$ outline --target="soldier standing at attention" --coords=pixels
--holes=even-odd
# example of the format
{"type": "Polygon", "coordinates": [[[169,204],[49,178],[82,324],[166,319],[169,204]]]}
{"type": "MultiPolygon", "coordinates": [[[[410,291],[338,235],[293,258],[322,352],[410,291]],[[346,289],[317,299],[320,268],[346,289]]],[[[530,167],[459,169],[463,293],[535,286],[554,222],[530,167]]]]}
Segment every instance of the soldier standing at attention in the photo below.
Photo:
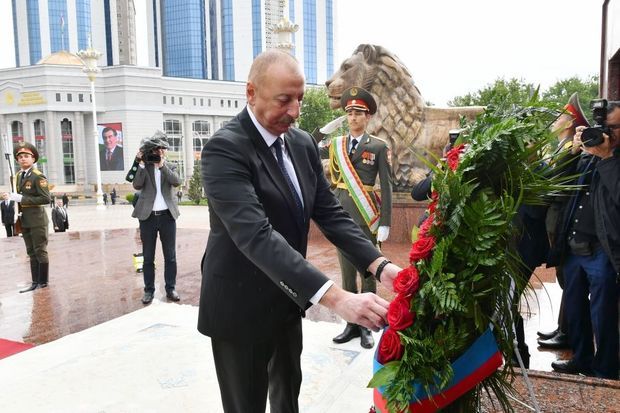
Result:
{"type": "Polygon", "coordinates": [[[32,280],[31,286],[21,291],[21,293],[47,287],[49,264],[47,251],[48,235],[48,218],[44,206],[50,204],[50,196],[47,179],[34,165],[39,159],[38,151],[31,143],[21,142],[13,149],[14,156],[21,169],[16,178],[16,193],[2,193],[2,200],[10,199],[17,202],[19,214],[21,218],[22,234],[30,261],[32,280]]]}
{"type": "MultiPolygon", "coordinates": [[[[336,196],[343,207],[373,243],[385,241],[388,237],[391,220],[392,192],[390,178],[389,149],[385,141],[366,133],[366,128],[377,107],[375,100],[370,93],[359,87],[353,87],[344,91],[341,100],[341,107],[345,110],[350,134],[346,136],[334,137],[321,150],[321,158],[329,158],[331,177],[336,196]],[[373,189],[378,175],[380,184],[380,195],[373,189]]],[[[333,338],[335,343],[345,343],[356,337],[360,337],[361,347],[372,348],[375,342],[369,329],[348,322],[343,333],[333,338]]],[[[339,249],[338,256],[341,269],[343,289],[357,294],[357,270],[339,249]]],[[[366,274],[361,276],[361,292],[376,292],[376,279],[366,274]]]]}

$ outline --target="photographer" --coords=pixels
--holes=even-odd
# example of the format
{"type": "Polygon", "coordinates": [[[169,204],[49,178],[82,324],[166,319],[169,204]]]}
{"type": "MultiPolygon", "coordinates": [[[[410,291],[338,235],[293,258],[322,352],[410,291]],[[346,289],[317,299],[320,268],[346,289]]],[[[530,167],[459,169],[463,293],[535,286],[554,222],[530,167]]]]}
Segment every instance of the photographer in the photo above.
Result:
{"type": "Polygon", "coordinates": [[[140,234],[143,247],[144,261],[143,265],[144,289],[143,303],[148,304],[152,302],[155,290],[155,279],[154,262],[157,236],[159,232],[165,262],[164,271],[166,297],[173,302],[181,300],[175,288],[177,271],[176,258],[176,219],[179,215],[178,207],[175,201],[174,188],[180,186],[180,180],[175,166],[165,161],[165,153],[169,146],[165,140],[165,135],[158,131],[153,137],[143,140],[136,157],[139,166],[133,181],[133,187],[141,193],[131,216],[138,218],[140,223],[140,234]]]}
{"type": "Polygon", "coordinates": [[[565,283],[564,294],[567,305],[565,310],[569,326],[569,340],[573,355],[573,359],[553,362],[551,367],[562,373],[591,375],[611,379],[618,379],[618,353],[619,347],[618,324],[618,274],[620,270],[620,158],[618,152],[620,140],[620,102],[593,101],[595,126],[591,128],[577,127],[571,151],[573,158],[568,174],[578,174],[575,184],[581,186],[566,203],[556,231],[557,239],[549,258],[549,264],[563,264],[565,283]],[[593,344],[593,337],[596,343],[596,353],[593,344]]]}

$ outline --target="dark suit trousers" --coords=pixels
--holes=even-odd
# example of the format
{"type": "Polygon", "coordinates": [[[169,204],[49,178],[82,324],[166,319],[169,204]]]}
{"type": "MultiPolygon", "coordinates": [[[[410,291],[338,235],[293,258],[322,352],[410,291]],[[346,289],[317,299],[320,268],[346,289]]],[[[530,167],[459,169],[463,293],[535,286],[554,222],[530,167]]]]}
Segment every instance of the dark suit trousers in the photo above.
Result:
{"type": "Polygon", "coordinates": [[[155,271],[154,262],[157,238],[158,232],[161,239],[162,250],[164,257],[164,270],[165,288],[167,292],[175,289],[176,283],[177,268],[176,257],[176,221],[168,212],[161,215],[152,214],[145,220],[140,220],[140,234],[143,247],[143,254],[144,260],[143,265],[144,291],[155,292],[155,271]]]}
{"type": "Polygon", "coordinates": [[[286,328],[274,335],[267,341],[256,343],[249,343],[243,340],[233,341],[212,338],[212,348],[224,411],[226,413],[265,413],[268,392],[271,413],[299,413],[298,400],[302,377],[300,358],[303,344],[301,319],[299,318],[286,328]]]}
{"type": "Polygon", "coordinates": [[[5,225],[5,229],[6,231],[7,237],[12,237],[13,235],[13,225],[11,224],[7,225],[5,225]]]}

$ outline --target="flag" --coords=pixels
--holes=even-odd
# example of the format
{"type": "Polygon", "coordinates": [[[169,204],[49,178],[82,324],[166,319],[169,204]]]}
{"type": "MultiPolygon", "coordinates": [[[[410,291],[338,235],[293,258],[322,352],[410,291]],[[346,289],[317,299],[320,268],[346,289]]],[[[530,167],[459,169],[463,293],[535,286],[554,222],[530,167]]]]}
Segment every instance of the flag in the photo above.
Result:
{"type": "MultiPolygon", "coordinates": [[[[491,329],[489,328],[456,360],[452,364],[454,376],[444,389],[433,388],[430,394],[425,391],[422,385],[414,383],[415,394],[411,398],[409,412],[422,413],[430,413],[449,405],[498,369],[502,363],[502,357],[491,329]]],[[[374,403],[377,412],[387,413],[387,400],[382,396],[383,388],[375,388],[373,394],[374,403]]],[[[377,361],[377,357],[375,353],[374,368],[375,373],[383,366],[377,361]]]]}

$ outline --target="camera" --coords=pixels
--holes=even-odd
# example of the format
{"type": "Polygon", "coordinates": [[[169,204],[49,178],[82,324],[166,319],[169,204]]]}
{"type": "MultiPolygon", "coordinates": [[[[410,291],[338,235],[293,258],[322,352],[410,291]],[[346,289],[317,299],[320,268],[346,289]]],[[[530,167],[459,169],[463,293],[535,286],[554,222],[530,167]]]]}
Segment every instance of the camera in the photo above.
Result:
{"type": "Polygon", "coordinates": [[[148,164],[156,164],[161,162],[161,156],[157,153],[150,152],[150,153],[145,154],[144,158],[144,162],[148,164]]]}
{"type": "Polygon", "coordinates": [[[607,111],[607,105],[608,103],[606,99],[597,99],[591,101],[591,107],[595,124],[594,125],[583,130],[581,139],[585,147],[592,147],[600,145],[604,141],[603,134],[611,135],[606,123],[607,111]]]}

